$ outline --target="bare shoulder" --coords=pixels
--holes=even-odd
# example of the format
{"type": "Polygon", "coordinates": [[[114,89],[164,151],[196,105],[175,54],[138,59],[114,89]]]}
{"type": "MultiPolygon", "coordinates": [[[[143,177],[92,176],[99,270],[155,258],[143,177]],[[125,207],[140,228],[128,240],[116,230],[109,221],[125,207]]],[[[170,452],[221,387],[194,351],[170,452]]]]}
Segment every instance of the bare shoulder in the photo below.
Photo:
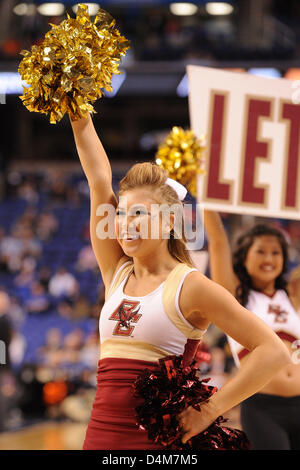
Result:
{"type": "Polygon", "coordinates": [[[199,293],[199,287],[203,286],[202,287],[210,285],[215,285],[217,284],[213,281],[212,281],[206,276],[199,271],[191,271],[187,276],[185,281],[184,282],[184,286],[192,292],[194,289],[198,289],[198,295],[199,293]]]}
{"type": "Polygon", "coordinates": [[[115,274],[120,267],[125,263],[128,261],[132,261],[132,258],[128,257],[127,255],[123,255],[119,260],[116,266],[115,270],[113,274],[115,274]]]}
{"type": "Polygon", "coordinates": [[[225,288],[198,271],[193,271],[188,274],[185,281],[184,281],[180,295],[180,307],[183,314],[191,323],[195,324],[194,320],[197,319],[197,327],[200,328],[198,322],[199,320],[202,326],[205,321],[210,324],[209,317],[211,320],[211,310],[221,310],[224,308],[225,304],[238,305],[238,303],[232,294],[225,288]]]}
{"type": "Polygon", "coordinates": [[[203,298],[206,294],[208,295],[212,293],[216,290],[218,291],[220,288],[223,292],[224,289],[215,282],[211,280],[206,276],[199,271],[193,271],[187,275],[182,288],[183,296],[190,298],[191,303],[195,299],[199,300],[199,294],[203,298]]]}
{"type": "Polygon", "coordinates": [[[192,271],[186,276],[180,293],[179,304],[181,312],[187,320],[197,328],[206,329],[210,323],[205,314],[206,309],[204,297],[207,290],[216,284],[208,279],[205,275],[198,271],[192,271]]]}
{"type": "Polygon", "coordinates": [[[230,297],[234,297],[232,293],[228,291],[229,290],[214,280],[210,279],[199,271],[193,271],[188,274],[184,283],[186,290],[189,290],[190,293],[196,292],[199,296],[200,291],[198,290],[202,288],[201,293],[203,295],[207,293],[207,295],[211,295],[215,293],[218,294],[222,294],[230,297]]]}

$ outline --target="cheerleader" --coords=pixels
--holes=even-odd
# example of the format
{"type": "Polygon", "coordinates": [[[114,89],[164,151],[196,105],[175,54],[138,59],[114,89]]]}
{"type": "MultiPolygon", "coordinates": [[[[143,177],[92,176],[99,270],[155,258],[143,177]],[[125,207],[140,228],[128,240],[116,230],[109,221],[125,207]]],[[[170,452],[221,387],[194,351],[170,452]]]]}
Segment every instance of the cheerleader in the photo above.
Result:
{"type": "Polygon", "coordinates": [[[160,449],[164,447],[150,440],[146,431],[136,425],[135,411],[140,399],[133,396],[132,385],[139,373],[146,368],[156,370],[159,359],[172,355],[182,355],[187,338],[200,340],[211,321],[250,351],[248,364],[227,384],[211,396],[208,402],[201,406],[201,413],[192,407],[187,407],[178,417],[182,430],[182,443],[205,430],[218,417],[265,386],[275,374],[291,362],[287,349],[273,331],[263,322],[239,304],[227,290],[207,278],[194,268],[185,246],[185,238],[177,239],[174,235],[176,218],[172,213],[169,218],[169,229],[163,224],[161,214],[157,218],[152,210],[154,204],[177,204],[181,207],[186,191],[183,186],[168,178],[166,172],[154,164],[148,162],[134,165],[121,181],[117,200],[112,188],[112,174],[110,164],[90,117],[71,122],[78,154],[90,188],[90,233],[93,250],[97,259],[105,287],[105,302],[101,311],[100,324],[101,351],[98,366],[98,385],[86,434],[83,448],[111,450],[118,449],[160,449]],[[99,237],[99,224],[104,217],[97,216],[97,210],[103,204],[110,205],[116,208],[114,221],[116,237],[99,237]],[[151,238],[151,226],[159,220],[159,234],[151,238]],[[148,222],[148,232],[142,230],[146,218],[148,222]],[[169,230],[169,238],[164,235],[169,230]]]}
{"type": "MultiPolygon", "coordinates": [[[[300,364],[297,348],[300,343],[300,320],[298,312],[300,305],[300,293],[290,281],[290,294],[284,277],[288,264],[287,244],[283,235],[279,230],[264,224],[256,225],[239,237],[232,257],[229,243],[220,216],[212,211],[204,211],[204,225],[208,235],[211,278],[224,287],[244,306],[271,328],[289,349],[292,361],[279,371],[256,393],[241,403],[241,421],[243,429],[249,438],[252,449],[263,450],[275,450],[300,449],[300,364]]],[[[236,366],[241,370],[248,369],[251,359],[248,348],[229,334],[228,339],[236,366]]]]}

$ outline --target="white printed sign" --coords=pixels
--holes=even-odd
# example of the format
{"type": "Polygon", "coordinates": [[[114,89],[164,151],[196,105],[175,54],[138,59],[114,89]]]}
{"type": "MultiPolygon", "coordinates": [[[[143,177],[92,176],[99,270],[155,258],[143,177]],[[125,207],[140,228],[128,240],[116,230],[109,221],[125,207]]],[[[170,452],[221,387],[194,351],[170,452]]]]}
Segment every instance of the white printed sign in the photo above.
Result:
{"type": "Polygon", "coordinates": [[[190,115],[192,128],[198,136],[206,133],[207,147],[207,175],[200,175],[198,181],[198,202],[203,203],[207,209],[235,213],[245,213],[260,216],[300,219],[300,101],[293,98],[298,91],[291,80],[263,78],[244,73],[230,72],[206,67],[188,66],[190,115]]]}

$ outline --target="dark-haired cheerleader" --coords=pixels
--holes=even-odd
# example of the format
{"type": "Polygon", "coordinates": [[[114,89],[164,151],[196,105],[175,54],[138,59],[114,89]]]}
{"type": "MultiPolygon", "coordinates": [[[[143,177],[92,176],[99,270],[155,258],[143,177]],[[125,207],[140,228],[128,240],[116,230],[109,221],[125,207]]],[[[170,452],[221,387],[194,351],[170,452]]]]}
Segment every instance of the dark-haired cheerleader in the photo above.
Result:
{"type": "MultiPolygon", "coordinates": [[[[256,225],[238,238],[233,254],[219,214],[212,211],[204,211],[204,222],[209,240],[209,247],[211,278],[232,293],[240,303],[270,326],[288,348],[292,358],[292,363],[285,366],[257,393],[250,397],[241,404],[241,420],[243,428],[249,438],[252,449],[267,449],[271,450],[300,449],[300,356],[297,352],[300,336],[300,318],[298,313],[300,305],[300,293],[293,290],[293,296],[289,295],[285,278],[288,264],[288,248],[285,238],[279,230],[265,224],[256,225]]],[[[237,367],[246,368],[249,358],[249,350],[228,335],[231,351],[237,367]]]]}

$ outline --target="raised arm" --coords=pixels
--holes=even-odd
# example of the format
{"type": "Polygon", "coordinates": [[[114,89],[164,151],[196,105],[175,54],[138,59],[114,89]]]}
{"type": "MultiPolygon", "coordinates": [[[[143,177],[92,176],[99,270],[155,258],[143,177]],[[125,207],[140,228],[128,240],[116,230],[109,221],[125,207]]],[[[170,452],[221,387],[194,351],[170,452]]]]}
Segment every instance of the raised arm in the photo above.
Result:
{"type": "Polygon", "coordinates": [[[237,286],[239,285],[239,281],[233,270],[231,249],[227,235],[220,216],[217,212],[204,210],[204,224],[208,239],[208,243],[210,267],[211,279],[226,288],[231,294],[235,295],[237,286]]]}
{"type": "Polygon", "coordinates": [[[91,116],[73,122],[70,118],[76,146],[80,161],[88,182],[90,190],[90,234],[92,247],[99,266],[105,287],[109,286],[118,263],[124,255],[123,250],[115,238],[100,239],[96,233],[97,225],[107,214],[100,216],[95,215],[100,204],[110,204],[115,208],[117,205],[117,200],[112,187],[112,173],[110,163],[105,151],[95,130],[91,116]]]}
{"type": "Polygon", "coordinates": [[[287,287],[289,295],[289,297],[295,309],[300,316],[300,279],[299,266],[293,270],[289,279],[287,287]]]}

